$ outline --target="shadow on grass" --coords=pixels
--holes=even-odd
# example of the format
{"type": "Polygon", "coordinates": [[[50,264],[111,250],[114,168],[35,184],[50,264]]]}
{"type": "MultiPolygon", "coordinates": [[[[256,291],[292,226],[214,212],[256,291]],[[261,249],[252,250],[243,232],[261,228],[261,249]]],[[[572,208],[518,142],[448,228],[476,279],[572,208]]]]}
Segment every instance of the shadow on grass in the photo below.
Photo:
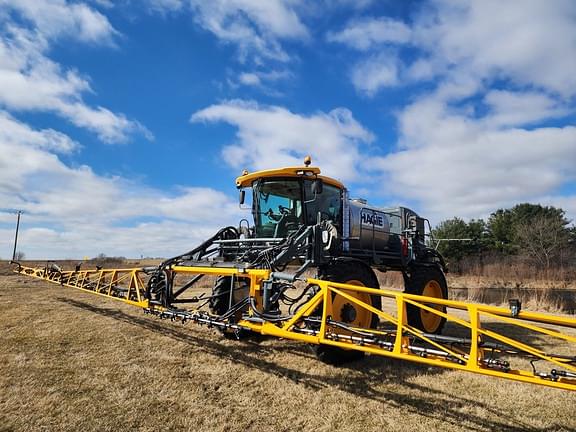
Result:
{"type": "Polygon", "coordinates": [[[307,345],[291,342],[272,347],[260,345],[256,342],[242,341],[232,345],[193,335],[181,327],[149,317],[138,317],[116,309],[109,309],[71,299],[57,298],[57,300],[72,306],[153,332],[200,348],[205,353],[256,369],[262,372],[289,379],[312,390],[319,390],[325,388],[336,388],[362,398],[377,401],[385,405],[444,422],[446,424],[462,427],[464,420],[468,430],[476,431],[495,430],[504,432],[522,430],[536,432],[550,430],[550,427],[537,428],[516,419],[514,425],[497,419],[506,419],[506,413],[473,399],[416,384],[408,379],[416,375],[433,375],[442,374],[444,370],[408,362],[371,356],[361,361],[352,363],[338,369],[353,372],[353,379],[343,380],[341,378],[309,373],[301,370],[289,368],[280,363],[266,360],[264,354],[275,352],[283,352],[309,358],[314,357],[307,345]],[[417,391],[417,395],[400,394],[391,390],[382,389],[382,382],[400,383],[407,388],[417,391]],[[489,416],[463,412],[469,406],[481,407],[489,416]]]}

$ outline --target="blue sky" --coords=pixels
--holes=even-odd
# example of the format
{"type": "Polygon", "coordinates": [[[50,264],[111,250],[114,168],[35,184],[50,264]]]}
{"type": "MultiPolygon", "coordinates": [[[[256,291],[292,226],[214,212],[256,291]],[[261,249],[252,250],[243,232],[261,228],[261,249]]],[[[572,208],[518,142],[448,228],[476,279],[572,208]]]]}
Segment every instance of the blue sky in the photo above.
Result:
{"type": "MultiPolygon", "coordinates": [[[[346,182],[353,196],[363,196],[376,205],[409,205],[434,222],[455,216],[470,218],[487,217],[492,211],[524,201],[565,208],[569,218],[576,219],[576,3],[569,0],[466,1],[238,0],[144,0],[136,1],[0,0],[0,209],[23,209],[21,248],[30,258],[70,258],[96,255],[169,256],[190,248],[224,224],[234,224],[241,216],[233,180],[242,171],[297,164],[309,153],[325,173],[346,182]]],[[[0,257],[10,257],[15,215],[0,211],[0,257]]]]}

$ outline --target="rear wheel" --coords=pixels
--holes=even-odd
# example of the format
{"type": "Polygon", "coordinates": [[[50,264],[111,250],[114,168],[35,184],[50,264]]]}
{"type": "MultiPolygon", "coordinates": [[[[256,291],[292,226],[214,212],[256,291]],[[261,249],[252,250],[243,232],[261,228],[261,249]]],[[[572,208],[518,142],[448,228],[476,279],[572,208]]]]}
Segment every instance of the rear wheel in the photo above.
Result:
{"type": "MultiPolygon", "coordinates": [[[[447,284],[443,273],[436,267],[420,267],[413,270],[410,276],[406,279],[405,288],[406,293],[442,299],[447,299],[447,284]]],[[[414,305],[407,304],[406,308],[408,324],[427,333],[437,334],[441,333],[446,321],[444,317],[418,307],[414,305]]],[[[441,305],[429,304],[429,306],[442,312],[446,312],[446,308],[441,305]]]]}
{"type": "MultiPolygon", "coordinates": [[[[330,281],[373,288],[379,288],[379,283],[372,269],[362,262],[356,261],[340,261],[328,268],[322,278],[330,281]]],[[[376,329],[379,322],[378,315],[357,305],[340,295],[334,294],[332,299],[333,319],[353,327],[368,329],[376,329]]],[[[320,360],[328,364],[339,365],[348,362],[358,360],[364,357],[364,352],[355,350],[344,349],[328,345],[316,345],[314,351],[320,360]]],[[[381,297],[364,293],[342,290],[347,294],[379,310],[381,309],[381,297]]]]}

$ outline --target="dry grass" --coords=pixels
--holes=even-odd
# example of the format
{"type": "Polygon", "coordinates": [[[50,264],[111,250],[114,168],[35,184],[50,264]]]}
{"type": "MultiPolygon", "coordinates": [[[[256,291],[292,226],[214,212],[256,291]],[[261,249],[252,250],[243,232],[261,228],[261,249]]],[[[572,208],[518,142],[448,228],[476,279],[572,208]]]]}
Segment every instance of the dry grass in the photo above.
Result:
{"type": "Polygon", "coordinates": [[[476,303],[491,304],[504,307],[508,307],[508,300],[513,299],[519,299],[522,304],[522,309],[552,313],[569,313],[574,314],[574,300],[567,300],[553,294],[552,290],[546,289],[537,289],[507,288],[503,289],[497,288],[484,288],[473,286],[466,289],[454,290],[449,291],[449,297],[458,300],[467,301],[476,303]]]}
{"type": "Polygon", "coordinates": [[[77,291],[14,275],[0,278],[0,431],[68,430],[73,431],[174,430],[229,431],[294,431],[298,430],[393,431],[574,431],[576,427],[573,409],[576,405],[576,395],[568,392],[371,357],[346,367],[337,368],[318,363],[307,346],[284,340],[268,339],[259,343],[228,341],[209,329],[170,323],[146,316],[130,306],[77,291]]]}
{"type": "Polygon", "coordinates": [[[454,286],[497,287],[506,288],[519,286],[530,288],[548,289],[553,288],[576,288],[576,261],[568,262],[564,265],[548,269],[543,268],[521,257],[515,256],[495,256],[486,257],[481,261],[476,257],[470,257],[462,261],[459,266],[459,272],[451,272],[448,276],[448,283],[454,286]]]}

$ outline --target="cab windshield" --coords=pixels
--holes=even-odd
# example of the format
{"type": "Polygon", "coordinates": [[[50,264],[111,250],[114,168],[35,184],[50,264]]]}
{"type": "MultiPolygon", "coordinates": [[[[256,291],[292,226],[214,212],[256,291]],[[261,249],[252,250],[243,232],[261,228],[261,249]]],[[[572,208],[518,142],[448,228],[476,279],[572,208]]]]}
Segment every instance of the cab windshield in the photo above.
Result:
{"type": "Polygon", "coordinates": [[[302,194],[301,181],[297,179],[291,179],[287,180],[261,180],[255,185],[253,201],[254,209],[256,236],[262,238],[283,238],[295,231],[304,223],[303,216],[302,194]]]}

